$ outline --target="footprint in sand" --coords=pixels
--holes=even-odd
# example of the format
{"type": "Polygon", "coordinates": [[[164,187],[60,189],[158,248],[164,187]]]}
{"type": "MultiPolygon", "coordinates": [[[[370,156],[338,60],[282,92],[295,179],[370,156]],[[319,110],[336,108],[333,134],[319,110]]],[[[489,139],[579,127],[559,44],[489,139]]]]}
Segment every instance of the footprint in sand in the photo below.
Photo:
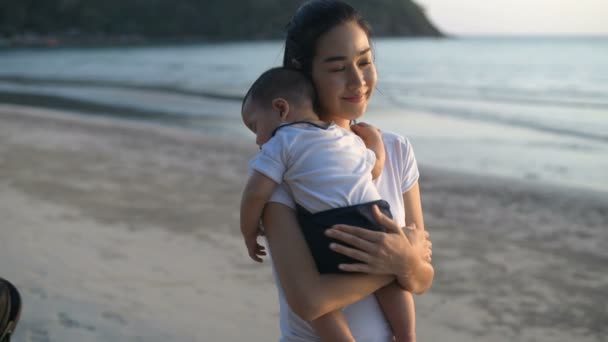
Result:
{"type": "Polygon", "coordinates": [[[99,256],[105,261],[116,260],[126,260],[128,259],[126,255],[122,253],[108,249],[99,249],[98,252],[99,256]]]}
{"type": "Polygon", "coordinates": [[[35,287],[33,288],[29,288],[28,291],[31,294],[36,295],[41,299],[45,299],[47,298],[47,294],[45,290],[41,288],[35,287]]]}
{"type": "Polygon", "coordinates": [[[107,319],[118,323],[122,325],[126,325],[128,323],[127,322],[120,314],[113,312],[103,312],[101,315],[102,317],[107,319]]]}
{"type": "Polygon", "coordinates": [[[90,325],[82,323],[74,319],[70,318],[67,314],[63,312],[59,312],[58,314],[59,322],[63,327],[68,328],[85,329],[91,331],[95,331],[95,326],[90,325]]]}
{"type": "Polygon", "coordinates": [[[27,329],[25,334],[26,336],[26,341],[31,342],[50,342],[49,334],[48,334],[47,330],[44,329],[39,327],[33,327],[35,328],[27,329]]]}

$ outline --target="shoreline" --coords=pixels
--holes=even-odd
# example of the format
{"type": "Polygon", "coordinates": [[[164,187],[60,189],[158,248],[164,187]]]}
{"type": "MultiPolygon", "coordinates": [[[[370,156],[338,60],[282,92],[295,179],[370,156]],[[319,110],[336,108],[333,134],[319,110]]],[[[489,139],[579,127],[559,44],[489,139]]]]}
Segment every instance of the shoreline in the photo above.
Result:
{"type": "MultiPolygon", "coordinates": [[[[249,261],[238,231],[238,202],[248,159],[257,149],[234,139],[151,123],[74,115],[62,111],[0,104],[0,215],[5,221],[0,231],[0,255],[3,276],[17,284],[24,298],[24,312],[14,341],[49,340],[73,341],[158,340],[190,341],[209,340],[239,340],[246,336],[255,342],[278,339],[278,309],[269,261],[259,265],[249,261]]],[[[606,335],[608,315],[604,302],[608,279],[604,271],[608,256],[608,198],[597,193],[487,176],[468,175],[421,166],[421,190],[426,226],[433,240],[436,275],[432,290],[416,299],[418,336],[421,340],[484,341],[599,341],[606,335]]]]}
{"type": "MultiPolygon", "coordinates": [[[[207,133],[222,133],[217,136],[223,136],[248,132],[240,126],[240,115],[226,114],[236,112],[240,106],[240,97],[236,95],[175,89],[166,87],[138,85],[126,85],[119,82],[107,81],[52,80],[0,76],[0,82],[5,82],[26,85],[30,84],[59,82],[69,86],[91,86],[93,90],[98,87],[122,91],[126,93],[130,92],[131,102],[110,103],[111,95],[105,94],[102,98],[106,100],[93,101],[91,97],[83,97],[18,90],[0,90],[0,106],[5,104],[63,111],[83,116],[107,117],[119,120],[127,120],[192,130],[207,133]],[[145,95],[149,91],[151,95],[166,96],[170,102],[186,101],[201,107],[208,107],[208,111],[200,115],[172,107],[149,107],[135,104],[145,100],[145,95]],[[225,115],[212,115],[207,112],[221,112],[225,115]],[[236,126],[234,120],[239,121],[236,126]]],[[[553,187],[567,192],[576,191],[594,193],[598,196],[608,195],[608,187],[597,188],[597,182],[584,183],[578,178],[572,179],[567,183],[559,183],[554,174],[546,175],[538,170],[520,175],[515,173],[507,174],[497,174],[495,170],[475,172],[459,169],[448,169],[435,165],[431,166],[421,163],[425,169],[443,171],[452,174],[461,174],[466,177],[487,177],[534,187],[547,188],[553,187]]],[[[413,112],[416,116],[420,116],[418,112],[413,112]]],[[[433,120],[438,118],[432,115],[433,120]]]]}

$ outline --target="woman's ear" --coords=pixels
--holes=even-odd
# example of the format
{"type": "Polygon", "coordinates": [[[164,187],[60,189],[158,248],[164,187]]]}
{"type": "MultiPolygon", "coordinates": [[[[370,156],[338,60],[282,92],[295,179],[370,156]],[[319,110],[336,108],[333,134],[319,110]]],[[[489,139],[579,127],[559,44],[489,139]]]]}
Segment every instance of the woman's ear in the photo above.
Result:
{"type": "Polygon", "coordinates": [[[287,119],[289,114],[290,106],[289,108],[289,103],[283,98],[275,98],[272,102],[272,106],[273,110],[275,110],[279,112],[280,120],[284,123],[287,119]]]}

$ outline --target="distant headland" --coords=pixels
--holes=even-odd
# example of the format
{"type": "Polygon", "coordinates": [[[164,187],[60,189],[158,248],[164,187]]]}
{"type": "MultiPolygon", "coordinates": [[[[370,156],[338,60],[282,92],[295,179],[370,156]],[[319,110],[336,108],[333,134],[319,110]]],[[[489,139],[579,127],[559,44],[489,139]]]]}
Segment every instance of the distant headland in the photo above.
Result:
{"type": "MultiPolygon", "coordinates": [[[[10,1],[0,6],[0,47],[21,46],[35,46],[48,47],[82,45],[131,45],[167,42],[174,43],[184,42],[283,39],[285,26],[291,16],[304,0],[236,0],[232,1],[218,0],[199,1],[195,0],[158,0],[154,1],[122,0],[89,1],[81,0],[46,0],[41,2],[10,1]]],[[[443,33],[428,19],[423,8],[411,0],[353,0],[348,2],[360,11],[372,25],[375,36],[390,37],[444,37],[443,33]]]]}

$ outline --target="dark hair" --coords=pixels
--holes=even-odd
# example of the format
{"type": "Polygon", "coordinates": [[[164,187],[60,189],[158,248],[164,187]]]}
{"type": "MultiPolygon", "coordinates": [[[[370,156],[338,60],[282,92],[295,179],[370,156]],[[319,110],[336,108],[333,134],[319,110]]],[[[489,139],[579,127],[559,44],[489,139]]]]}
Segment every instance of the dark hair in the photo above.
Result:
{"type": "Polygon", "coordinates": [[[255,82],[250,87],[243,99],[242,106],[242,110],[247,99],[249,98],[257,104],[270,105],[271,101],[277,97],[281,97],[291,103],[302,104],[307,101],[313,104],[316,102],[316,95],[314,87],[309,77],[300,71],[280,67],[276,67],[268,70],[261,74],[255,82]]]}
{"type": "Polygon", "coordinates": [[[336,26],[353,21],[357,23],[370,39],[371,33],[371,27],[362,17],[358,11],[348,4],[344,2],[335,0],[312,0],[301,5],[291,19],[287,26],[287,34],[283,62],[283,66],[287,68],[298,69],[310,76],[312,72],[312,61],[316,53],[316,49],[318,40],[321,36],[336,26]]]}

